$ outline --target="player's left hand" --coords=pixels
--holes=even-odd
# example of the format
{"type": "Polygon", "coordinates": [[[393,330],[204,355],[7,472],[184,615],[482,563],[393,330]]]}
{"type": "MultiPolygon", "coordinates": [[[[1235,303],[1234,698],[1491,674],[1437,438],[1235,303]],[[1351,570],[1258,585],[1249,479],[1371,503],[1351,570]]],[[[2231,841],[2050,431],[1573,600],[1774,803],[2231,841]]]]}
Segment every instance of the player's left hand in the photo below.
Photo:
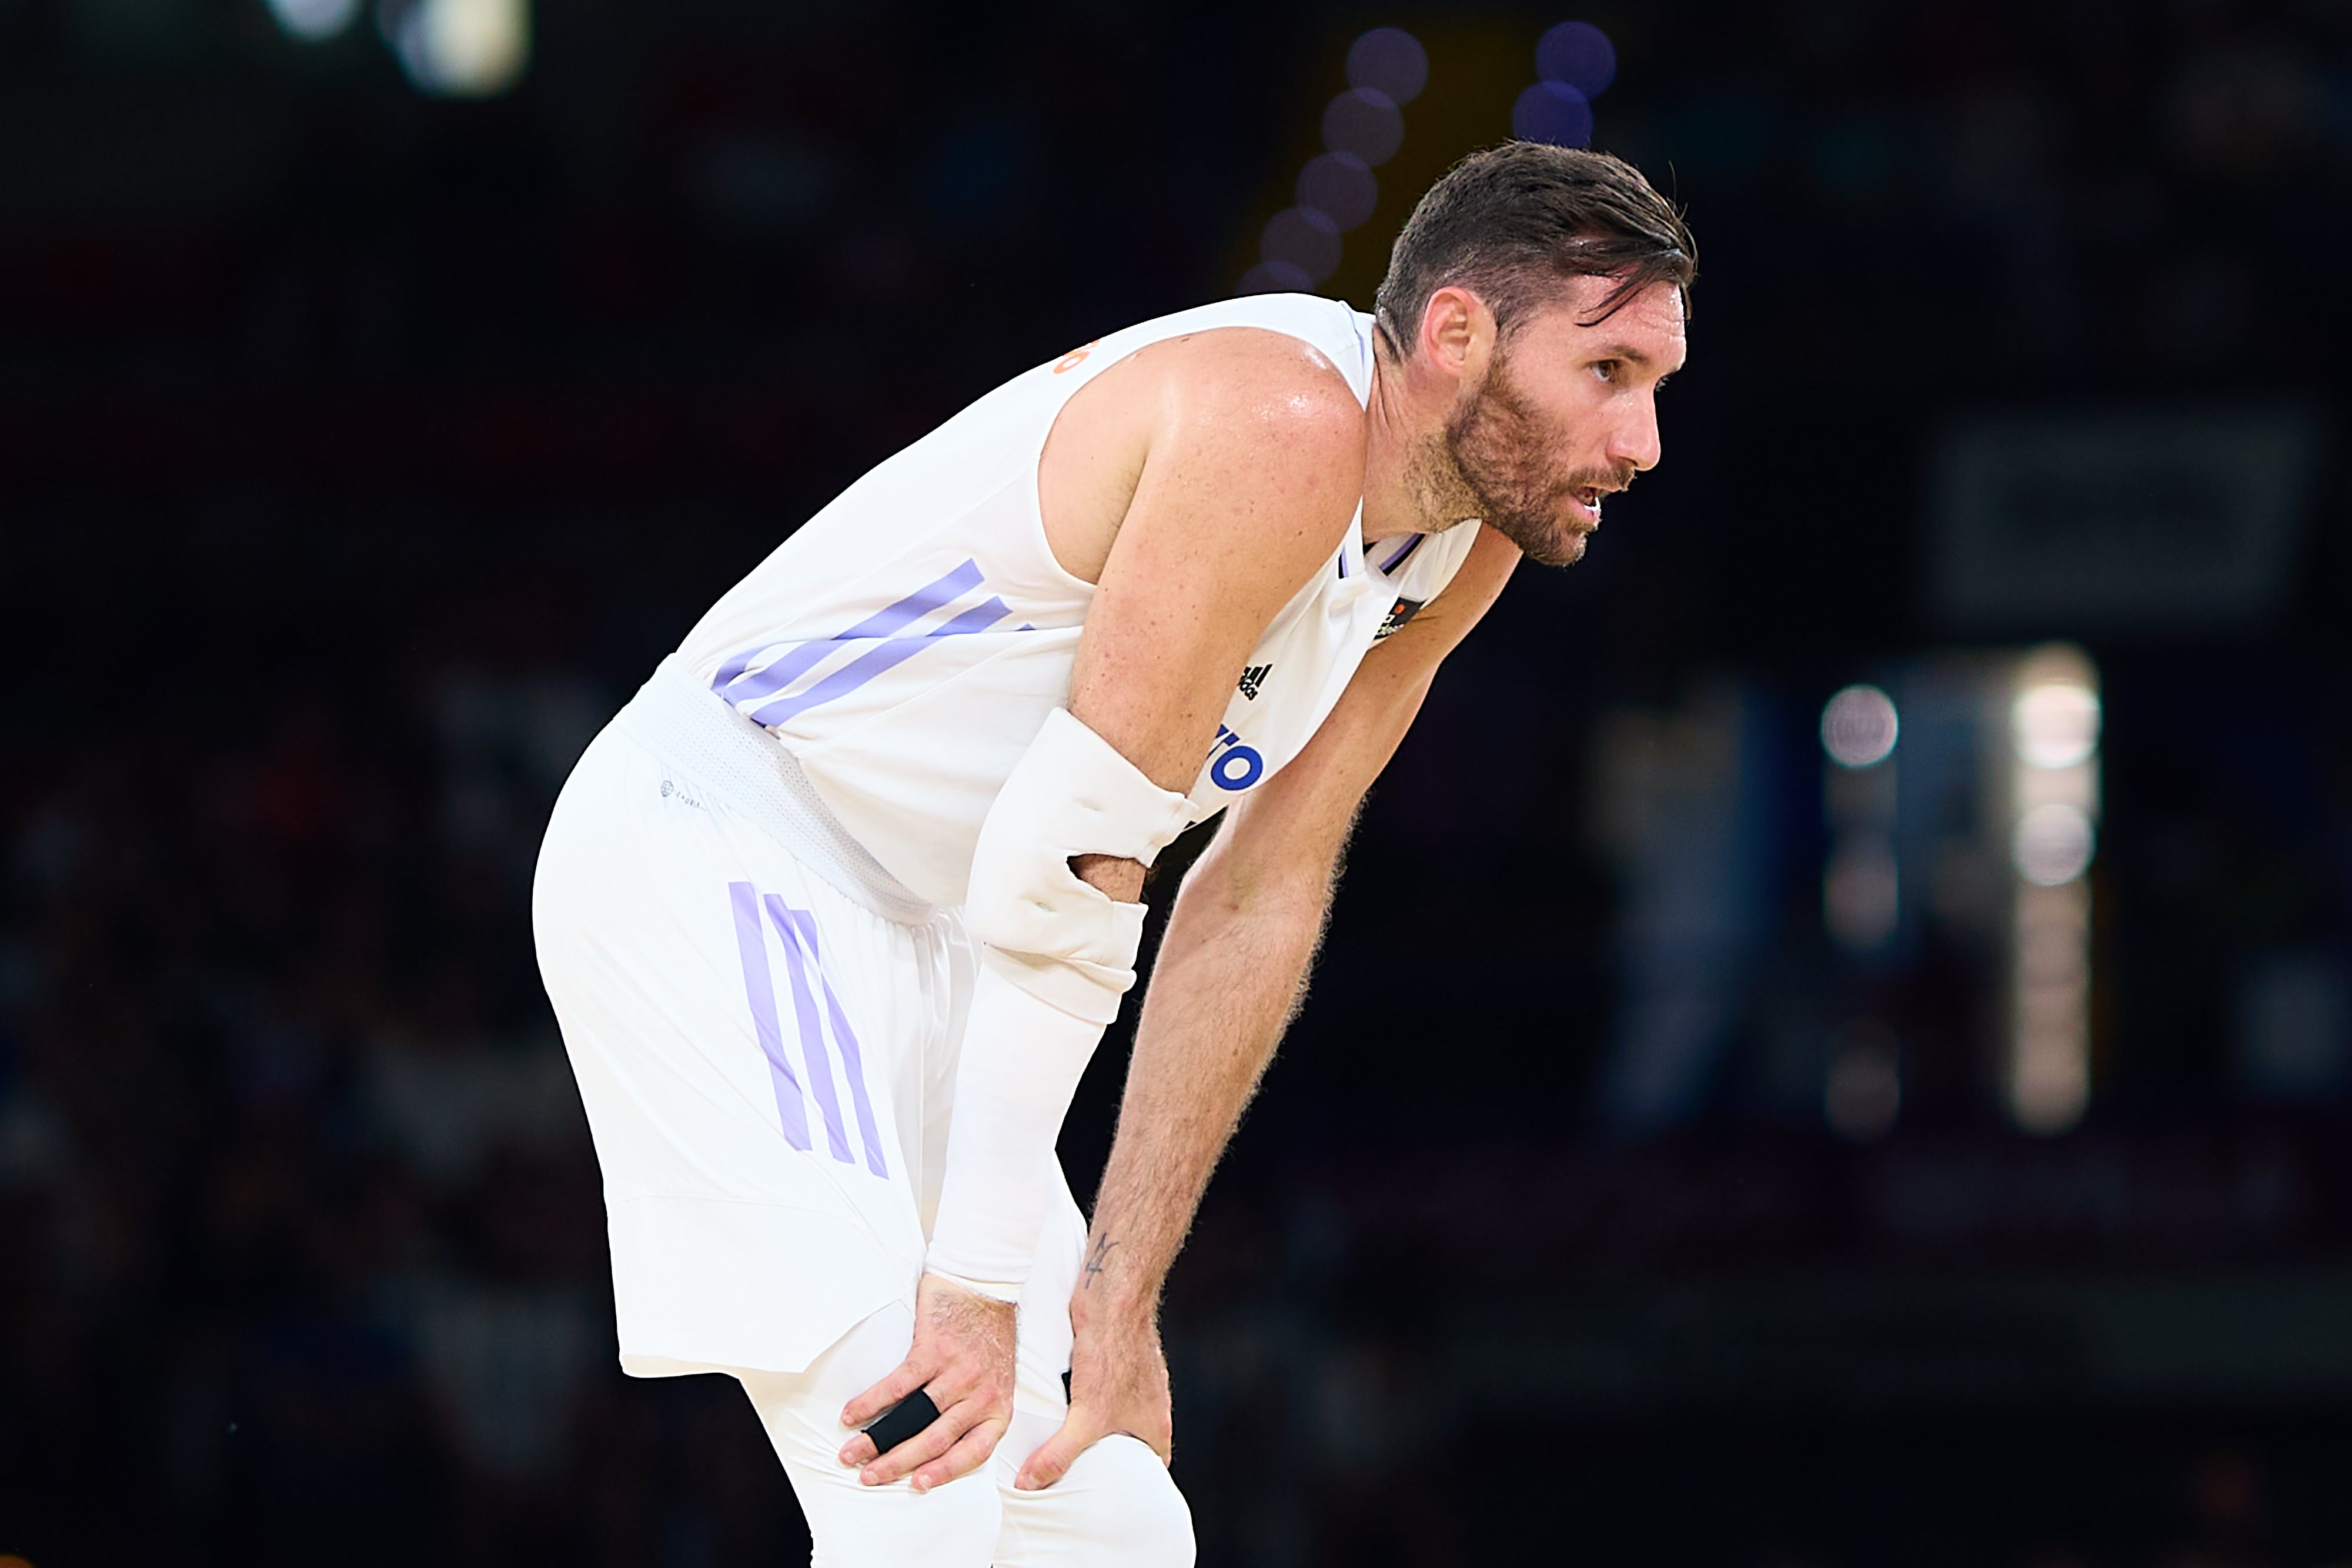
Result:
{"type": "Polygon", "coordinates": [[[1168,1464],[1172,1451],[1172,1421],[1169,1376],[1155,1315],[1151,1306],[1105,1308],[1088,1302],[1083,1283],[1071,1301],[1074,1330],[1070,1406],[1063,1427],[1025,1459],[1014,1482],[1016,1490],[1034,1491],[1055,1484],[1082,1453],[1105,1437],[1120,1433],[1139,1438],[1168,1464]]]}
{"type": "Polygon", "coordinates": [[[861,1467],[860,1481],[868,1486],[885,1485],[912,1474],[912,1490],[919,1493],[971,1472],[986,1462],[1010,1422],[1014,1385],[1015,1308],[927,1274],[919,1281],[915,1332],[908,1355],[894,1372],[851,1401],[841,1413],[844,1425],[863,1427],[919,1389],[927,1393],[941,1413],[926,1429],[877,1457],[873,1440],[861,1430],[839,1450],[843,1465],[861,1467]]]}

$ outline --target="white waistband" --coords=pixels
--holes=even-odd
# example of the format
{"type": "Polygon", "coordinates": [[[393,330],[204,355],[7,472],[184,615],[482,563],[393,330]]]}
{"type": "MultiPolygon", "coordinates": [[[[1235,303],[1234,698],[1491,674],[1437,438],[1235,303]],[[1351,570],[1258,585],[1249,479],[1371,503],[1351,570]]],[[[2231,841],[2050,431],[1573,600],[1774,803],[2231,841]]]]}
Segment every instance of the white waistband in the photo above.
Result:
{"type": "Polygon", "coordinates": [[[730,810],[766,831],[837,891],[885,919],[904,925],[921,925],[937,911],[897,881],[831,813],[785,747],[671,660],[665,660],[614,720],[633,738],[694,777],[696,782],[720,797],[730,810]]]}

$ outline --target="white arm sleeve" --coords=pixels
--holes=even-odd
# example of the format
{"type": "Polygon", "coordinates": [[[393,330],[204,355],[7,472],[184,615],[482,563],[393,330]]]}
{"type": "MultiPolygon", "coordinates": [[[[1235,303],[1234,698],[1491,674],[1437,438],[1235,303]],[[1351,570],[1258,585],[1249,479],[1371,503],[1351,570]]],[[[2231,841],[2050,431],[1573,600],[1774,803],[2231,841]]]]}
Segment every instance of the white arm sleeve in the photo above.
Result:
{"type": "Polygon", "coordinates": [[[967,927],[985,946],[961,1050],[942,1190],[925,1267],[999,1299],[1014,1300],[1028,1273],[1050,1196],[1055,1143],[1078,1079],[1134,975],[1144,906],[1115,902],[1070,870],[1070,857],[1095,852],[1150,862],[1190,821],[1185,798],[1160,789],[1108,743],[1066,710],[1055,709],[1003,787],[980,833],[965,913],[967,927]]]}

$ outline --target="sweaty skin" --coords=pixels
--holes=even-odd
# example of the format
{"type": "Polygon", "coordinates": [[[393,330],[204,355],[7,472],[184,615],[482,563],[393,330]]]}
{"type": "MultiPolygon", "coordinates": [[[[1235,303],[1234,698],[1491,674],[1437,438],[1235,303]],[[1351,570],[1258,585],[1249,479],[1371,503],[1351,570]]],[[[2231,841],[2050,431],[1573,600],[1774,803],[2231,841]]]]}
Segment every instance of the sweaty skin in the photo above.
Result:
{"type": "MultiPolygon", "coordinates": [[[[1047,541],[1064,568],[1098,586],[1076,656],[1069,708],[1163,789],[1188,789],[1245,660],[1270,621],[1338,547],[1361,496],[1365,542],[1487,523],[1447,591],[1367,656],[1339,702],[1298,758],[1237,803],[1182,885],[1151,978],[1076,1292],[1070,1413],[1061,1431],[1024,1460],[1017,1486],[1047,1487],[1103,1435],[1125,1431],[1170,1456],[1170,1398],[1156,1317],[1160,1289],[1209,1177],[1301,991],[1355,809],[1412,722],[1439,663],[1490,605],[1523,553],[1555,565],[1577,559],[1599,521],[1601,499],[1659,461],[1655,392],[1685,356],[1681,295],[1663,282],[1593,322],[1610,281],[1578,277],[1501,342],[1491,311],[1467,288],[1436,290],[1401,358],[1377,354],[1369,408],[1319,351],[1279,333],[1225,328],[1152,345],[1101,374],[1065,406],[1041,455],[1037,482],[1047,541]]],[[[861,1433],[840,1454],[871,1485],[908,1477],[925,1490],[984,1463],[1012,1414],[1013,1310],[927,1274],[919,1284],[915,1342],[903,1365],[844,1408],[844,1423],[860,1427],[920,1386],[943,1412],[925,1433],[878,1457],[861,1433]]],[[[1136,900],[1144,869],[1134,861],[1082,856],[1077,872],[1115,899],[1136,900]]]]}

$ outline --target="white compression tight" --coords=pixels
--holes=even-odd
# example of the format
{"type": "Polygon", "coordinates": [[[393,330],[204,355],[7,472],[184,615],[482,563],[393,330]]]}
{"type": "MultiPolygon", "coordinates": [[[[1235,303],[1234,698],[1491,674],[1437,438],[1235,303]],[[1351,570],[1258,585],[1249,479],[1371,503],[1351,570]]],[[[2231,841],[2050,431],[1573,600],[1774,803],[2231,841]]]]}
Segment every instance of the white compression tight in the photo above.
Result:
{"type": "Polygon", "coordinates": [[[1012,1427],[983,1469],[919,1496],[904,1479],[887,1487],[868,1488],[835,1457],[851,1432],[838,1423],[843,1406],[899,1364],[912,1340],[911,1307],[898,1302],[866,1318],[800,1374],[737,1372],[790,1479],[812,1531],[814,1568],[1190,1568],[1195,1553],[1189,1511],[1165,1467],[1145,1444],[1123,1435],[1107,1438],[1084,1453],[1060,1482],[1041,1491],[1016,1491],[1012,1484],[1021,1462],[1058,1428],[1063,1408],[1059,1380],[1024,1364],[1012,1427]]]}

